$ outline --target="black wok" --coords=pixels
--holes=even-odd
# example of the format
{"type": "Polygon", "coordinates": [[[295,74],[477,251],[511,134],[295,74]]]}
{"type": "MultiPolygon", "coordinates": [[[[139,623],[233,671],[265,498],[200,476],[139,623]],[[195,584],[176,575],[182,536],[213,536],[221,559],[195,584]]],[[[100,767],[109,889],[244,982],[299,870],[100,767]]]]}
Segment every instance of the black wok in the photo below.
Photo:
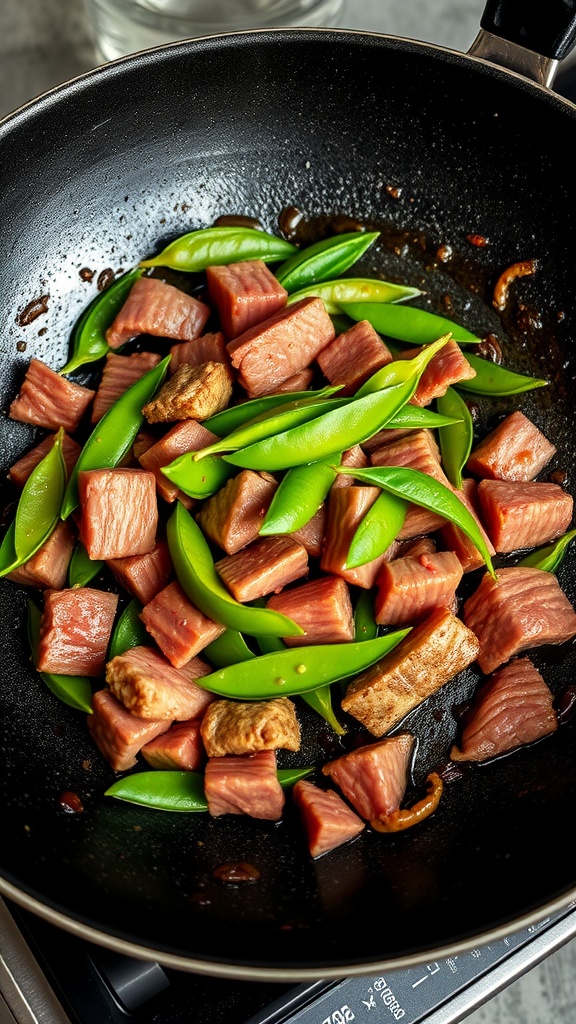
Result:
{"type": "MultiPolygon", "coordinates": [[[[576,108],[549,90],[556,63],[572,46],[575,4],[558,4],[557,21],[544,27],[528,23],[536,4],[499,4],[489,7],[472,57],[410,40],[343,31],[278,30],[203,39],[148,51],[95,70],[26,106],[0,125],[1,392],[5,411],[33,354],[57,368],[64,364],[71,325],[92,296],[101,271],[127,269],[179,233],[210,224],[221,214],[248,214],[276,231],[279,213],[292,204],[303,211],[310,233],[323,231],[327,218],[347,216],[382,229],[381,242],[365,258],[361,270],[424,287],[423,306],[449,315],[481,334],[499,338],[507,366],[550,379],[553,386],[514,400],[479,405],[486,425],[518,403],[559,446],[554,463],[571,489],[575,438],[572,340],[576,311],[576,180],[571,156],[576,140],[576,108]],[[536,258],[538,273],[515,284],[505,314],[498,315],[489,302],[496,277],[508,264],[536,258]],[[21,311],[43,295],[48,310],[26,324],[21,311]],[[96,271],[91,286],[79,276],[82,267],[96,271]],[[470,234],[489,239],[485,247],[471,245],[470,234]]],[[[420,827],[390,837],[371,833],[313,863],[290,808],[280,824],[149,811],[102,798],[114,775],[89,740],[83,716],[57,701],[31,670],[25,633],[25,592],[9,581],[1,582],[2,823],[0,892],[43,917],[98,943],[194,972],[239,978],[285,980],[364,974],[456,953],[565,907],[576,895],[576,873],[571,826],[576,797],[576,735],[569,719],[552,738],[470,771],[447,789],[438,812],[420,827]],[[238,860],[256,865],[261,879],[250,885],[226,885],[214,878],[215,867],[238,860]],[[66,814],[60,798],[67,791],[78,794],[85,811],[66,814]]],[[[452,710],[469,696],[478,678],[469,671],[404,722],[420,739],[415,780],[446,758],[457,723],[452,710]]],[[[572,646],[533,653],[559,704],[568,701],[576,667],[572,646]]],[[[0,454],[4,470],[35,442],[34,429],[3,418],[0,454]]],[[[331,741],[305,724],[305,750],[293,763],[325,758],[331,741]]],[[[572,603],[576,601],[575,559],[569,552],[558,577],[572,603]]]]}

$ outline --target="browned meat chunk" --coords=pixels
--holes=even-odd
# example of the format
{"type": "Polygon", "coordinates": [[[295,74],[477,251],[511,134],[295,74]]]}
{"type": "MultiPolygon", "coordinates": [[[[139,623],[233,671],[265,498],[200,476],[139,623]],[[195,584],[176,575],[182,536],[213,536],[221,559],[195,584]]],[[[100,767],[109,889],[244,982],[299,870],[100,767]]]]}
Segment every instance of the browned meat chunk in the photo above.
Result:
{"type": "Polygon", "coordinates": [[[141,750],[141,754],[150,766],[157,769],[189,771],[197,771],[203,767],[206,760],[206,756],[200,733],[200,719],[173,723],[168,730],[146,743],[141,750]]]}
{"type": "Polygon", "coordinates": [[[169,373],[173,374],[181,364],[186,363],[192,366],[199,366],[207,362],[220,362],[230,367],[230,359],[226,347],[226,342],[223,332],[218,331],[204,334],[191,341],[178,343],[170,347],[171,360],[169,366],[169,373]]]}
{"type": "Polygon", "coordinates": [[[59,522],[48,539],[36,553],[25,563],[8,574],[7,578],[18,584],[43,589],[49,588],[56,590],[62,589],[66,584],[68,569],[74,546],[74,538],[67,522],[59,522]]]}
{"type": "MultiPolygon", "coordinates": [[[[31,472],[52,448],[56,435],[52,433],[39,444],[26,454],[10,467],[8,475],[11,482],[18,487],[23,487],[31,472]]],[[[81,446],[72,438],[64,432],[62,439],[62,445],[61,449],[68,475],[72,472],[81,450],[81,446]]]]}
{"type": "Polygon", "coordinates": [[[542,482],[513,482],[483,479],[478,486],[478,498],[481,506],[482,518],[489,536],[497,552],[504,553],[548,543],[565,532],[571,523],[573,511],[573,497],[557,484],[542,482]]]}
{"type": "Polygon", "coordinates": [[[181,668],[210,643],[224,632],[225,627],[206,617],[189,599],[178,582],[173,580],[148,603],[144,607],[140,615],[141,620],[166,657],[174,667],[181,668]]]}
{"type": "MultiPolygon", "coordinates": [[[[476,376],[476,372],[465,357],[456,342],[450,339],[436,355],[432,358],[421,377],[411,403],[420,407],[428,405],[433,399],[443,396],[451,385],[456,384],[462,380],[470,379],[476,376]]],[[[421,352],[421,348],[405,349],[399,354],[398,358],[411,359],[421,352]]]]}
{"type": "Polygon", "coordinates": [[[393,360],[393,355],[367,319],[357,322],[346,331],[340,334],[318,354],[317,362],[323,374],[331,384],[344,384],[338,395],[353,395],[358,389],[373,373],[393,360]]]}
{"type": "Polygon", "coordinates": [[[308,554],[304,546],[288,536],[269,536],[255,541],[235,554],[226,556],[215,563],[215,567],[226,587],[237,601],[248,602],[281,590],[285,586],[308,573],[308,554]]]}
{"type": "Polygon", "coordinates": [[[478,444],[471,453],[467,462],[467,469],[478,477],[513,481],[532,481],[548,463],[556,452],[556,448],[535,425],[521,411],[517,410],[509,415],[478,444]]]}
{"type": "Polygon", "coordinates": [[[518,658],[511,661],[495,672],[477,691],[463,723],[460,745],[452,748],[450,758],[456,761],[482,761],[499,756],[524,744],[533,742],[555,731],[559,727],[553,704],[553,695],[542,676],[528,658],[518,658]]]}
{"type": "Polygon", "coordinates": [[[277,385],[272,389],[270,393],[287,393],[307,390],[311,384],[314,376],[314,372],[309,366],[299,371],[277,385]]]}
{"type": "Polygon", "coordinates": [[[315,558],[320,558],[325,531],[326,515],[326,505],[323,503],[313,517],[303,527],[289,535],[305,547],[310,557],[315,558]]]}
{"type": "Polygon", "coordinates": [[[207,267],[206,278],[210,300],[217,309],[223,330],[228,339],[232,339],[267,319],[285,306],[288,293],[262,260],[253,260],[224,265],[207,267]]]}
{"type": "MultiPolygon", "coordinates": [[[[353,468],[364,468],[370,465],[368,457],[360,445],[357,445],[352,448],[345,451],[342,456],[340,466],[347,466],[353,468]]],[[[339,487],[356,485],[356,481],[353,475],[338,474],[331,486],[331,490],[339,487]]]]}
{"type": "Polygon", "coordinates": [[[457,588],[463,575],[461,563],[455,553],[443,551],[428,555],[402,557],[383,564],[376,580],[378,589],[375,604],[375,621],[384,625],[406,625],[419,623],[437,607],[453,607],[457,588]]]}
{"type": "Polygon", "coordinates": [[[448,609],[438,608],[426,620],[413,628],[410,632],[388,655],[353,679],[349,684],[344,698],[341,703],[342,709],[358,720],[375,736],[382,736],[398,723],[405,715],[438,690],[460,672],[473,663],[477,656],[480,644],[475,634],[448,609]]]}
{"type": "Polygon", "coordinates": [[[116,559],[111,559],[106,562],[118,583],[143,605],[151,601],[169,582],[173,574],[173,567],[168,545],[166,540],[159,540],[149,553],[116,559]]]}
{"type": "Polygon", "coordinates": [[[324,790],[304,779],[296,781],[292,789],[293,798],[298,809],[306,832],[310,854],[315,859],[353,839],[364,830],[365,824],[334,790],[324,790]]]}
{"type": "Polygon", "coordinates": [[[69,433],[75,433],[94,396],[94,391],[69,381],[38,359],[32,357],[19,393],[10,405],[8,415],[12,419],[42,427],[55,431],[62,427],[69,433]]]}
{"type": "Polygon", "coordinates": [[[316,297],[309,297],[295,303],[235,338],[227,346],[233,365],[238,371],[239,382],[251,397],[269,393],[297,372],[309,366],[319,353],[335,336],[334,328],[322,300],[316,297]]]}
{"type": "Polygon", "coordinates": [[[194,680],[208,674],[211,668],[199,658],[193,658],[181,669],[174,668],[164,656],[153,648],[142,646],[136,646],[110,660],[106,666],[106,680],[112,692],[132,714],[145,719],[184,720],[197,718],[202,714],[214,698],[212,694],[198,685],[194,680]]]}
{"type": "Polygon", "coordinates": [[[41,621],[37,668],[39,672],[97,677],[104,673],[106,655],[118,603],[118,595],[85,587],[46,591],[41,621]]]}
{"type": "MultiPolygon", "coordinates": [[[[449,521],[439,531],[445,546],[456,554],[462,566],[464,573],[470,572],[484,565],[484,559],[482,555],[467,535],[457,526],[449,521]]],[[[460,499],[474,517],[491,556],[495,554],[495,549],[478,516],[477,503],[477,482],[471,478],[462,480],[462,489],[458,494],[460,499]]]]}
{"type": "Polygon", "coordinates": [[[217,757],[229,754],[238,755],[249,754],[264,750],[286,749],[297,752],[300,748],[300,731],[294,704],[289,698],[275,698],[270,700],[244,702],[222,699],[215,700],[205,712],[201,725],[201,734],[208,757],[217,757]]]}
{"type": "Polygon", "coordinates": [[[487,572],[477,589],[465,603],[463,609],[463,620],[479,639],[478,665],[483,673],[488,674],[522,651],[547,644],[560,644],[576,636],[576,613],[553,574],[536,568],[517,566],[499,569],[496,581],[487,572]]]}
{"type": "Polygon", "coordinates": [[[78,486],[81,506],[80,535],[89,557],[93,560],[106,560],[148,553],[155,545],[158,520],[155,476],[147,471],[135,469],[83,470],[78,475],[78,486]]]}
{"type": "Polygon", "coordinates": [[[201,333],[210,315],[210,309],[206,304],[158,278],[142,277],[135,282],[130,291],[126,300],[106,333],[106,339],[111,349],[116,349],[134,337],[143,334],[183,341],[193,340],[201,333]]]}
{"type": "Polygon", "coordinates": [[[144,451],[139,457],[139,462],[143,468],[153,473],[156,479],[156,485],[159,496],[169,502],[173,502],[182,496],[180,489],[170,481],[160,470],[165,466],[184,453],[197,451],[211,444],[216,440],[216,436],[195,420],[189,419],[178,423],[167,431],[163,436],[144,451]]]}
{"type": "Polygon", "coordinates": [[[354,625],[352,604],[348,587],[345,581],[339,577],[327,575],[285,590],[269,598],[267,606],[293,619],[304,631],[304,635],[283,638],[287,646],[297,646],[346,642],[354,639],[354,625]]]}
{"type": "Polygon", "coordinates": [[[87,716],[87,724],[93,740],[102,754],[110,764],[114,771],[121,772],[126,771],[135,766],[137,762],[137,755],[143,746],[166,731],[170,726],[170,722],[163,720],[158,721],[141,719],[128,712],[117,698],[106,688],[94,693],[92,700],[93,713],[87,716]]]}
{"type": "Polygon", "coordinates": [[[93,402],[91,420],[93,424],[97,423],[108,410],[123,393],[146,373],[159,363],[161,356],[155,353],[142,351],[134,353],[128,356],[123,356],[113,352],[108,352],[99,385],[93,402]]]}
{"type": "Polygon", "coordinates": [[[342,488],[331,487],[327,503],[327,518],[320,565],[322,570],[341,577],[349,583],[367,589],[372,587],[385,558],[386,553],[356,568],[345,568],[351,543],[357,529],[369,508],[373,505],[381,493],[379,487],[371,486],[353,485],[342,488]]]}
{"type": "Polygon", "coordinates": [[[214,817],[224,814],[245,814],[252,817],[275,821],[281,818],[285,800],[284,793],[277,777],[275,752],[271,750],[264,750],[253,754],[238,756],[231,755],[208,759],[205,770],[204,782],[209,814],[214,817]]]}
{"type": "Polygon", "coordinates": [[[232,395],[232,382],[229,369],[221,362],[208,362],[196,367],[183,362],[175,372],[162,386],[156,395],[144,406],[142,411],[149,423],[167,422],[192,419],[197,420],[206,419],[227,407],[232,395]]]}
{"type": "Polygon", "coordinates": [[[198,522],[207,537],[229,554],[234,554],[259,536],[260,528],[278,485],[274,477],[267,473],[260,473],[250,470],[244,470],[228,480],[224,486],[203,504],[198,517],[198,522]]]}
{"type": "Polygon", "coordinates": [[[369,821],[386,816],[399,809],[407,787],[410,757],[414,746],[414,738],[411,734],[404,732],[375,743],[360,747],[324,765],[322,771],[334,781],[361,817],[369,821]]]}

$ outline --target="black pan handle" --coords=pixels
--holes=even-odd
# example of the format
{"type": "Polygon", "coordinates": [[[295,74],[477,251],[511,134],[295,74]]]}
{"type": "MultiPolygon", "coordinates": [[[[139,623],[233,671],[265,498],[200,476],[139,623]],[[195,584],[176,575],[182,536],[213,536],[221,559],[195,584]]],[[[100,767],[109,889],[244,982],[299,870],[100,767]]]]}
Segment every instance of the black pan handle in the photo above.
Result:
{"type": "Polygon", "coordinates": [[[560,61],[571,51],[576,42],[576,0],[488,0],[480,23],[482,29],[548,58],[560,61]]]}

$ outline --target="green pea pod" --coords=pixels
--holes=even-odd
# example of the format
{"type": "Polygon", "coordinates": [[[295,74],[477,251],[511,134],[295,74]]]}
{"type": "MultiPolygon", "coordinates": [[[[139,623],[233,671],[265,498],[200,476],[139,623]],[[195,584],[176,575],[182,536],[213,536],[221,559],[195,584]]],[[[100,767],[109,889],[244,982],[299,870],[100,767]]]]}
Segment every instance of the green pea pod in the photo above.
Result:
{"type": "Polygon", "coordinates": [[[241,633],[232,629],[227,630],[203,649],[203,654],[215,667],[223,667],[235,663],[249,660],[255,657],[254,652],[250,649],[241,633]]]}
{"type": "Polygon", "coordinates": [[[325,387],[318,390],[293,392],[288,396],[286,392],[268,395],[244,401],[228,408],[203,421],[204,426],[219,437],[223,437],[240,427],[250,420],[286,404],[289,399],[294,402],[304,399],[311,400],[324,397],[328,397],[341,389],[342,385],[325,387]]]}
{"type": "Polygon", "coordinates": [[[222,697],[243,700],[259,700],[285,696],[302,695],[318,688],[359,673],[389,653],[410,630],[406,628],[372,640],[346,643],[313,645],[291,648],[257,657],[250,662],[229,666],[195,680],[201,687],[222,697]]]}
{"type": "Polygon", "coordinates": [[[348,552],[345,568],[350,569],[363,565],[382,555],[398,535],[404,523],[408,502],[393,494],[383,491],[365,514],[357,527],[348,552]]]}
{"type": "Polygon", "coordinates": [[[15,521],[13,520],[10,524],[5,534],[0,547],[0,577],[5,576],[18,567],[21,563],[16,554],[14,543],[15,531],[15,521]]]}
{"type": "Polygon", "coordinates": [[[183,235],[174,240],[155,257],[141,261],[139,266],[143,268],[161,266],[185,272],[200,272],[210,266],[229,264],[241,261],[260,260],[266,263],[284,260],[298,252],[297,247],[288,241],[261,230],[250,228],[221,226],[199,229],[183,235]]]}
{"type": "Polygon", "coordinates": [[[462,421],[452,416],[445,415],[426,407],[421,407],[408,404],[401,409],[386,425],[386,429],[406,428],[415,429],[419,429],[426,428],[435,429],[442,426],[459,423],[462,421]]]}
{"type": "Polygon", "coordinates": [[[537,568],[541,570],[553,573],[558,569],[570,544],[576,536],[576,529],[573,529],[560,537],[551,544],[538,548],[520,560],[517,564],[521,566],[527,566],[537,568]]]}
{"type": "Polygon", "coordinates": [[[373,243],[379,237],[379,232],[368,232],[358,231],[329,237],[313,244],[291,256],[276,270],[275,275],[280,284],[290,293],[341,274],[348,270],[373,243]]]}
{"type": "Polygon", "coordinates": [[[105,332],[124,303],[133,284],[143,273],[143,269],[137,269],[125,274],[113,283],[94,299],[80,318],[73,333],[72,340],[72,355],[60,372],[62,374],[71,373],[83,365],[96,361],[107,355],[110,349],[105,337],[105,332]]]}
{"type": "Polygon", "coordinates": [[[332,693],[330,684],[325,684],[312,691],[301,694],[302,699],[328,723],[337,735],[342,736],[346,734],[347,730],[339,721],[336,716],[333,708],[332,699],[332,693]]]}
{"type": "Polygon", "coordinates": [[[378,370],[370,377],[363,384],[356,392],[354,396],[356,399],[413,379],[414,385],[414,391],[423,372],[437,352],[450,340],[451,335],[447,334],[439,337],[433,342],[426,346],[411,359],[395,359],[378,370]]]}
{"type": "Polygon", "coordinates": [[[68,570],[68,583],[69,587],[85,587],[100,572],[104,565],[103,561],[90,559],[83,544],[79,540],[74,549],[70,562],[68,570]]]}
{"type": "MultiPolygon", "coordinates": [[[[341,302],[403,302],[423,294],[418,288],[395,284],[374,278],[342,278],[309,285],[291,293],[286,301],[288,306],[306,297],[313,296],[320,297],[323,301],[328,314],[333,317],[337,317],[342,311],[341,302]]],[[[347,324],[344,329],[351,325],[347,324]]]]}
{"type": "Polygon", "coordinates": [[[223,461],[221,457],[216,455],[207,456],[200,461],[195,461],[193,452],[188,452],[178,457],[167,465],[161,468],[161,472],[174,484],[188,496],[198,499],[205,499],[217,492],[226,482],[232,476],[237,472],[236,468],[223,461]]]}
{"type": "MultiPolygon", "coordinates": [[[[127,802],[153,809],[184,813],[207,812],[208,806],[204,789],[204,776],[200,773],[174,770],[154,770],[138,772],[118,779],[105,791],[104,795],[127,802]]],[[[283,788],[288,788],[301,778],[305,778],[314,771],[313,767],[277,769],[277,778],[283,788]]]]}
{"type": "Polygon", "coordinates": [[[474,427],[472,417],[466,403],[454,388],[448,387],[444,395],[439,397],[436,402],[438,412],[454,419],[452,424],[442,425],[439,430],[439,440],[443,467],[450,482],[458,490],[462,490],[462,472],[470,454],[472,448],[474,436],[474,427]]]}
{"type": "Polygon", "coordinates": [[[378,625],[375,620],[374,613],[374,594],[373,590],[367,589],[362,589],[356,603],[354,610],[354,619],[355,641],[361,641],[374,639],[378,634],[378,625]]]}
{"type": "MultiPolygon", "coordinates": [[[[52,694],[63,703],[75,709],[92,715],[92,687],[89,679],[84,677],[40,672],[43,681],[52,694]]],[[[33,664],[36,665],[38,658],[38,654],[41,614],[40,610],[31,599],[27,600],[27,626],[33,664]]]]}
{"type": "Polygon", "coordinates": [[[280,638],[268,636],[258,636],[256,640],[261,653],[266,654],[286,650],[286,645],[280,638]]]}
{"type": "Polygon", "coordinates": [[[280,783],[283,788],[291,787],[297,781],[310,775],[314,771],[314,767],[303,767],[297,768],[277,769],[277,776],[280,783]]]}
{"type": "Polygon", "coordinates": [[[341,463],[342,452],[328,456],[323,460],[292,468],[287,471],[276,490],[259,531],[261,535],[288,534],[300,529],[308,523],[318,510],[325,499],[334,481],[332,465],[341,463]]]}
{"type": "Polygon", "coordinates": [[[142,407],[147,403],[164,380],[171,357],[167,356],[159,363],[128,388],[107,411],[99,421],[84,445],[69,479],[60,514],[62,519],[66,519],[78,504],[78,475],[80,471],[96,469],[113,468],[118,465],[129,450],[143,421],[142,407]]]}
{"type": "Polygon", "coordinates": [[[459,381],[456,386],[459,390],[494,397],[503,397],[517,394],[548,385],[549,381],[516,373],[490,361],[466,352],[465,357],[476,372],[476,377],[459,381]]]}
{"type": "Polygon", "coordinates": [[[303,630],[289,618],[271,609],[244,605],[234,599],[226,589],[216,571],[209,547],[198,525],[181,503],[177,503],[174,511],[167,522],[167,537],[171,556],[180,584],[192,602],[209,618],[229,628],[251,635],[294,636],[303,634],[303,630]]]}
{"type": "MultiPolygon", "coordinates": [[[[458,526],[469,538],[480,552],[491,575],[496,578],[489,551],[475,519],[455,493],[429,475],[416,470],[404,467],[375,467],[367,469],[348,469],[344,470],[363,482],[378,486],[401,498],[434,512],[458,526]]],[[[344,472],[343,468],[335,468],[337,473],[344,472]]]]}
{"type": "Polygon", "coordinates": [[[378,333],[415,346],[425,345],[448,333],[459,343],[480,343],[482,339],[451,320],[419,308],[390,303],[342,303],[342,310],[355,321],[368,320],[378,333]]]}
{"type": "Polygon", "coordinates": [[[124,608],[115,625],[110,640],[108,650],[108,660],[123,654],[128,650],[137,646],[144,646],[150,643],[150,636],[140,618],[142,606],[138,600],[134,598],[124,608]]]}

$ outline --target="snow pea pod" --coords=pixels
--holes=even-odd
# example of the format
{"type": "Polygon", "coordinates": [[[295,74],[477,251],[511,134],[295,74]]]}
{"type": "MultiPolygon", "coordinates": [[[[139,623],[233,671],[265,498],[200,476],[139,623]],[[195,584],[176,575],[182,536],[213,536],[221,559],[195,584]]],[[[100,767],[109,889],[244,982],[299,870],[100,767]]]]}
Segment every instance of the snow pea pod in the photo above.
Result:
{"type": "Polygon", "coordinates": [[[259,531],[261,535],[286,534],[301,529],[315,514],[325,499],[334,481],[334,475],[331,466],[341,462],[342,452],[327,456],[322,460],[289,469],[284,476],[275,492],[259,531]]]}
{"type": "Polygon", "coordinates": [[[171,359],[169,355],[145,374],[125,391],[101,418],[84,445],[68,482],[60,514],[62,519],[66,519],[78,504],[78,473],[82,470],[113,468],[117,466],[129,450],[143,421],[142,407],[147,403],[164,380],[171,359]]]}
{"type": "Polygon", "coordinates": [[[401,498],[434,512],[458,526],[469,538],[481,553],[491,575],[496,578],[489,551],[479,529],[477,522],[455,493],[429,475],[416,470],[403,467],[376,467],[365,469],[341,468],[334,468],[337,473],[346,472],[364,482],[378,486],[401,498]]]}
{"type": "Polygon", "coordinates": [[[460,380],[456,386],[460,390],[488,396],[499,397],[510,396],[548,385],[549,381],[517,373],[483,358],[467,352],[465,357],[476,372],[476,376],[468,380],[460,380]]]}
{"type": "Polygon", "coordinates": [[[421,407],[413,405],[406,405],[386,424],[386,428],[392,429],[401,427],[415,429],[426,428],[435,429],[442,426],[453,424],[461,422],[459,418],[442,414],[427,407],[421,407]]]}
{"type": "Polygon", "coordinates": [[[546,571],[554,573],[559,567],[569,546],[576,536],[576,528],[560,536],[551,544],[538,548],[520,560],[516,565],[533,567],[546,571]]]}
{"type": "Polygon", "coordinates": [[[439,397],[436,402],[437,411],[455,419],[453,424],[442,425],[439,429],[439,441],[442,459],[442,465],[449,480],[456,489],[461,490],[462,486],[462,471],[467,461],[471,451],[474,437],[474,427],[471,414],[466,403],[453,387],[448,387],[444,395],[439,397]]]}
{"type": "Polygon", "coordinates": [[[204,426],[219,437],[223,437],[251,420],[286,404],[288,400],[294,401],[326,397],[340,390],[342,385],[326,387],[316,390],[293,392],[288,396],[286,392],[268,395],[244,401],[221,411],[203,422],[204,426]]]}
{"type": "Polygon", "coordinates": [[[137,646],[144,646],[150,643],[150,636],[140,618],[142,606],[138,600],[134,598],[124,608],[115,625],[111,636],[108,651],[108,659],[110,660],[116,656],[124,654],[127,650],[137,646]]]}
{"type": "MultiPolygon", "coordinates": [[[[118,779],[103,794],[127,802],[154,809],[175,812],[207,812],[208,806],[204,789],[204,777],[202,773],[173,770],[155,770],[138,772],[118,779]]],[[[305,778],[313,772],[313,767],[277,769],[277,778],[283,788],[288,788],[301,778],[305,778]]]]}
{"type": "Polygon", "coordinates": [[[260,260],[266,263],[285,260],[299,251],[295,245],[279,237],[259,229],[233,226],[222,226],[198,229],[178,237],[154,257],[141,261],[139,265],[143,268],[161,266],[185,272],[197,272],[205,270],[208,266],[228,264],[241,261],[260,260]]]}
{"type": "Polygon", "coordinates": [[[292,255],[275,271],[275,275],[280,284],[290,293],[341,274],[348,270],[373,243],[379,236],[379,232],[358,231],[328,237],[317,242],[292,255]]]}
{"type": "Polygon", "coordinates": [[[223,667],[227,665],[243,661],[247,661],[255,657],[254,652],[250,649],[241,633],[229,628],[203,649],[203,654],[215,667],[223,667]]]}
{"type": "MultiPolygon", "coordinates": [[[[47,673],[41,672],[40,676],[47,687],[56,698],[76,710],[91,714],[92,710],[91,700],[92,696],[92,687],[89,679],[85,677],[47,673]]],[[[32,600],[28,598],[27,605],[27,628],[33,664],[37,664],[41,614],[40,610],[32,600]]]]}
{"type": "Polygon", "coordinates": [[[195,521],[181,503],[177,503],[174,511],[167,522],[167,536],[170,552],[179,582],[190,599],[207,617],[228,627],[250,635],[294,636],[303,634],[303,630],[289,618],[271,609],[244,605],[234,599],[226,589],[216,571],[208,543],[195,521]]]}
{"type": "Polygon", "coordinates": [[[401,302],[417,297],[422,294],[420,289],[405,285],[401,285],[373,278],[341,278],[309,285],[291,293],[288,298],[286,304],[290,305],[306,297],[312,296],[319,297],[323,300],[328,315],[336,317],[342,312],[341,302],[401,302]]]}
{"type": "Polygon", "coordinates": [[[357,399],[404,382],[413,381],[413,389],[411,397],[424,370],[435,355],[450,339],[450,334],[445,334],[436,339],[410,359],[394,359],[371,375],[356,392],[353,398],[357,399]]]}
{"type": "Polygon", "coordinates": [[[68,583],[69,587],[85,587],[100,571],[104,565],[103,561],[90,559],[83,544],[79,540],[75,546],[69,566],[68,571],[68,583]]]}
{"type": "Polygon", "coordinates": [[[178,457],[167,465],[161,468],[161,472],[173,483],[189,496],[198,499],[205,499],[217,492],[226,482],[232,476],[237,472],[236,468],[223,461],[221,457],[216,455],[207,456],[200,461],[195,461],[193,452],[188,452],[178,457]]]}
{"type": "Polygon", "coordinates": [[[355,637],[356,641],[374,639],[378,634],[378,626],[375,620],[374,611],[374,591],[362,588],[354,609],[354,621],[355,637]]]}
{"type": "Polygon", "coordinates": [[[242,700],[260,700],[283,696],[300,695],[356,674],[373,664],[394,648],[410,630],[406,628],[369,641],[352,642],[344,644],[326,644],[287,648],[283,651],[262,655],[247,663],[232,665],[198,679],[196,683],[209,691],[223,697],[242,700]]]}
{"type": "Polygon", "coordinates": [[[404,523],[408,502],[401,498],[383,490],[374,503],[367,511],[358,525],[350,545],[345,565],[346,569],[356,568],[369,562],[383,554],[398,535],[404,523]]]}
{"type": "Polygon", "coordinates": [[[482,339],[455,322],[420,308],[391,303],[349,303],[341,303],[342,310],[355,321],[368,320],[378,333],[415,346],[425,345],[436,340],[439,336],[449,333],[457,343],[480,343],[482,339]]]}
{"type": "Polygon", "coordinates": [[[110,350],[105,337],[105,332],[124,303],[133,284],[143,273],[143,269],[136,269],[123,275],[94,299],[79,319],[72,336],[72,353],[67,363],[59,372],[63,374],[71,373],[80,367],[103,358],[110,350]]]}
{"type": "Polygon", "coordinates": [[[333,708],[331,684],[324,684],[316,689],[300,694],[301,698],[326,721],[337,735],[342,736],[346,734],[347,730],[337,718],[333,708]]]}

